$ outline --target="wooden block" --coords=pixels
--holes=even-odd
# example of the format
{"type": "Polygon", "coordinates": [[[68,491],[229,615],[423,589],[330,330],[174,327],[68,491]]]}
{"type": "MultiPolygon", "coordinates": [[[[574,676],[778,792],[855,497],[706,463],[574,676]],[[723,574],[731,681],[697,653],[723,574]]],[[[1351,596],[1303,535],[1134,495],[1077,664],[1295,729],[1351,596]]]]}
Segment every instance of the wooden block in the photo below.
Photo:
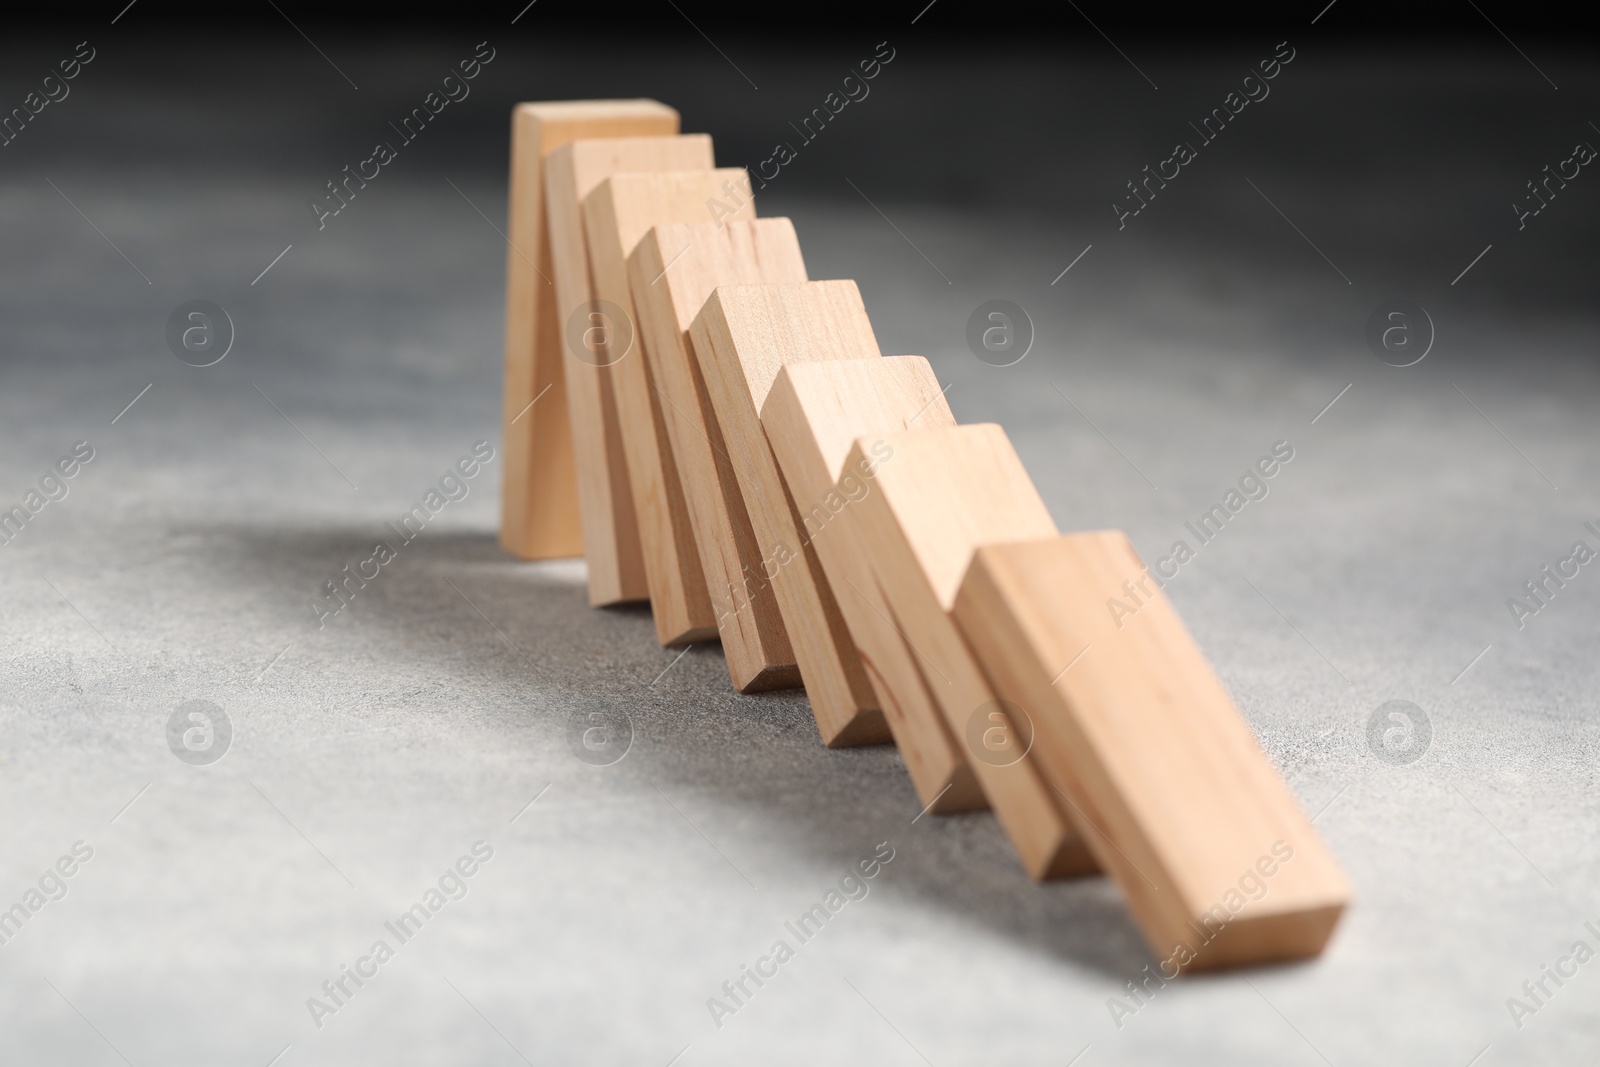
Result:
{"type": "Polygon", "coordinates": [[[689,330],[695,315],[718,284],[800,283],[807,280],[799,244],[788,218],[656,226],[643,237],[628,260],[638,324],[687,504],[733,686],[744,693],[799,686],[800,674],[771,583],[762,569],[762,554],[743,501],[733,463],[692,350],[689,330]]]}
{"type": "Polygon", "coordinates": [[[551,246],[546,222],[544,158],[555,149],[578,138],[672,135],[679,131],[678,112],[649,99],[522,103],[513,108],[508,223],[502,519],[499,540],[505,550],[526,560],[580,555],[583,544],[563,362],[561,328],[556,307],[551,246]]]}
{"type": "Polygon", "coordinates": [[[762,409],[762,424],[801,515],[805,534],[810,537],[923,805],[933,812],[973,810],[987,806],[977,781],[914,660],[916,654],[896,628],[867,557],[867,548],[855,526],[854,503],[872,490],[872,478],[845,465],[850,450],[857,437],[955,426],[955,421],[928,361],[916,356],[891,357],[788,364],[780,370],[762,409]]]}
{"type": "Polygon", "coordinates": [[[1086,873],[1095,869],[1094,859],[1066,810],[1066,801],[1042,776],[1024,737],[1020,740],[950,613],[962,577],[976,548],[989,543],[1056,536],[1054,523],[1000,426],[983,424],[859,438],[844,463],[845,471],[874,470],[872,490],[851,506],[895,621],[917,654],[917,661],[953,735],[966,745],[971,768],[1028,873],[1038,879],[1086,873]]]}
{"type": "Polygon", "coordinates": [[[547,210],[552,250],[556,313],[561,335],[585,554],[588,566],[590,603],[597,606],[647,598],[649,593],[616,404],[611,361],[620,358],[605,340],[621,329],[631,333],[631,322],[611,320],[597,302],[580,204],[610,174],[628,171],[704,170],[713,167],[711,139],[704,134],[673,137],[639,137],[576,141],[553,151],[546,160],[547,210]]]}
{"type": "Polygon", "coordinates": [[[1021,707],[1033,722],[1038,762],[1092,824],[1085,834],[1100,863],[1116,879],[1165,977],[1184,967],[1214,967],[1313,956],[1322,950],[1350,896],[1347,880],[1267,758],[1160,587],[1120,530],[979,548],[957,596],[955,614],[1002,697],[1021,707]]]}
{"type": "Polygon", "coordinates": [[[822,739],[830,747],[887,741],[891,738],[859,656],[814,551],[803,535],[801,522],[760,423],[759,412],[778,370],[787,363],[827,359],[878,359],[880,353],[856,285],[849,280],[780,285],[720,286],[713,292],[690,326],[693,346],[718,423],[734,464],[743,502],[762,552],[764,573],[769,574],[822,739]]]}
{"type": "Polygon", "coordinates": [[[583,210],[596,296],[619,306],[633,325],[633,349],[610,368],[657,634],[662,645],[686,644],[718,637],[718,627],[666,423],[668,416],[645,352],[650,340],[640,324],[628,276],[628,256],[651,226],[658,223],[696,223],[718,217],[708,205],[721,204],[731,191],[738,206],[730,209],[730,217],[744,221],[756,217],[748,177],[741,167],[715,170],[623,173],[605,179],[585,198],[583,210]]]}

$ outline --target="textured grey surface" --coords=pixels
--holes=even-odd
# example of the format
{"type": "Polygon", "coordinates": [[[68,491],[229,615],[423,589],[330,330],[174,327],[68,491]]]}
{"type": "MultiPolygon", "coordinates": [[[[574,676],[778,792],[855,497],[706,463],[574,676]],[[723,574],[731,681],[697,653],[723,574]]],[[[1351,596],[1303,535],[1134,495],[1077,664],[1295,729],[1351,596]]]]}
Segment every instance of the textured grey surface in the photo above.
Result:
{"type": "MultiPolygon", "coordinates": [[[[1176,982],[1118,1028],[1107,1002],[1151,960],[1104,879],[1036,886],[1024,877],[990,816],[923,817],[893,749],[822,750],[801,694],[733,695],[718,650],[660,651],[643,610],[589,610],[580,562],[517,563],[496,548],[498,459],[323,630],[306,604],[481,438],[498,445],[502,241],[465,198],[500,224],[504,191],[496,173],[395,172],[319,236],[278,223],[308,192],[304,176],[110,174],[39,157],[3,180],[5,365],[0,378],[0,501],[9,506],[78,440],[96,456],[0,555],[0,906],[10,906],[79,839],[95,854],[0,952],[0,1061],[87,1064],[581,1063],[993,1063],[1440,1064],[1589,1062],[1600,1048],[1600,963],[1588,963],[1518,1030],[1505,1002],[1599,923],[1594,642],[1600,603],[1589,567],[1519,632],[1504,601],[1598,522],[1596,321],[1579,305],[1519,313],[1502,295],[1553,267],[1490,226],[1412,224],[1436,249],[1427,288],[1385,289],[1385,255],[1337,175],[1303,167],[1292,187],[1325,260],[1224,165],[1162,224],[1115,233],[1098,198],[1067,226],[1030,214],[876,201],[773,196],[763,210],[794,216],[813,276],[858,278],[885,350],[931,358],[960,420],[1004,423],[1063,529],[1121,526],[1154,559],[1274,441],[1291,442],[1295,458],[1168,589],[1268,751],[1353,877],[1357,900],[1319,961],[1176,982]],[[895,859],[734,1017],[714,1026],[705,1002],[883,841],[895,859]],[[479,839],[494,858],[321,1029],[306,1001],[360,956],[479,839]],[[1428,303],[1440,335],[1427,360],[1403,371],[1378,363],[1360,340],[1371,307],[1396,294],[1428,303]],[[199,371],[168,356],[160,335],[169,310],[198,295],[228,306],[240,340],[222,364],[199,371]],[[996,295],[1028,308],[1039,336],[1027,360],[1003,370],[978,363],[962,339],[970,309],[996,295]],[[1366,746],[1367,717],[1389,699],[1414,700],[1432,720],[1431,748],[1408,766],[1381,763],[1366,746]],[[168,716],[191,699],[224,707],[235,736],[219,763],[189,767],[167,748],[168,716]],[[571,715],[625,712],[635,737],[622,762],[594,768],[567,746],[571,715]],[[1447,280],[1490,240],[1495,252],[1453,290],[1447,280]],[[291,239],[296,247],[253,287],[249,281],[291,239]],[[1096,245],[1056,286],[1049,281],[1088,243],[1096,245]]],[[[1485,203],[1514,194],[1522,158],[1479,167],[1485,203]]],[[[1371,89],[1359,67],[1317,74],[1326,93],[1371,89]]]]}

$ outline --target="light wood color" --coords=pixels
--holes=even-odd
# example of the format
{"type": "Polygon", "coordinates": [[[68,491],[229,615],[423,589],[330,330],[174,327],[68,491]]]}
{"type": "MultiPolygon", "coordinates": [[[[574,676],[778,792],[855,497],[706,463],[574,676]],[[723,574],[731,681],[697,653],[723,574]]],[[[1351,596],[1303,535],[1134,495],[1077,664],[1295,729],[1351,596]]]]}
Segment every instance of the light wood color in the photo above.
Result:
{"type": "MultiPolygon", "coordinates": [[[[617,353],[606,350],[584,351],[570,335],[574,312],[597,308],[587,239],[581,215],[581,203],[598,184],[615,172],[705,170],[713,166],[712,143],[707,134],[672,137],[639,137],[576,141],[553,151],[546,160],[547,209],[552,251],[554,287],[568,402],[591,604],[598,606],[648,598],[649,592],[616,403],[613,372],[617,353]]],[[[592,339],[610,335],[624,325],[601,318],[593,320],[601,329],[584,334],[592,339]]]]}
{"type": "Polygon", "coordinates": [[[666,422],[672,412],[664,406],[646,352],[650,339],[640,323],[628,276],[627,258],[652,224],[691,223],[718,217],[712,207],[731,195],[739,204],[728,216],[743,221],[756,217],[748,176],[741,167],[715,170],[623,173],[604,179],[584,200],[583,211],[596,296],[620,306],[634,325],[633,350],[610,368],[658,641],[669,647],[718,637],[717,623],[666,422]]]}
{"type": "Polygon", "coordinates": [[[1096,869],[1094,859],[1067,810],[1067,801],[1043,777],[1017,723],[1010,722],[950,612],[961,579],[976,548],[989,543],[1056,536],[1056,527],[1000,426],[980,424],[859,438],[852,447],[844,469],[875,469],[872,490],[851,507],[896,623],[917,654],[917,662],[952,734],[966,746],[969,764],[1029,875],[1037,879],[1084,874],[1096,869]]]}
{"type": "Polygon", "coordinates": [[[1001,695],[1024,709],[1035,724],[1035,751],[1042,767],[1093,825],[1085,833],[1099,861],[1120,885],[1144,937],[1169,978],[1175,970],[1258,963],[1316,955],[1323,949],[1351,894],[1346,878],[1260,747],[1217,676],[1122,532],[1107,531],[979,548],[956,599],[956,617],[1001,695]]]}
{"type": "Polygon", "coordinates": [[[800,686],[800,674],[770,581],[765,576],[758,542],[745,508],[731,456],[714,413],[689,337],[690,324],[713,290],[720,284],[802,283],[808,279],[793,225],[785,218],[661,225],[646,233],[629,258],[629,273],[645,354],[653,377],[685,496],[732,683],[744,693],[800,686]]]}
{"type": "Polygon", "coordinates": [[[769,574],[823,742],[831,747],[887,741],[891,736],[857,651],[777,465],[758,415],[778,370],[787,363],[831,359],[878,359],[880,352],[857,287],[851,280],[782,285],[719,286],[691,323],[693,346],[724,441],[733,457],[742,498],[763,555],[764,574],[769,574]]]}
{"type": "Polygon", "coordinates": [[[914,661],[916,655],[896,628],[870,564],[854,515],[856,502],[873,490],[873,474],[845,466],[848,453],[857,437],[956,426],[932,367],[920,356],[891,357],[788,364],[779,371],[762,409],[762,424],[849,629],[922,804],[935,813],[981,809],[987,805],[977,781],[914,661]]]}
{"type": "Polygon", "coordinates": [[[676,110],[651,100],[524,102],[513,108],[509,188],[503,437],[503,486],[500,543],[507,552],[527,560],[575,556],[584,551],[562,354],[562,322],[557,314],[552,256],[546,218],[544,160],[556,148],[581,138],[677,134],[680,120],[676,110]]]}

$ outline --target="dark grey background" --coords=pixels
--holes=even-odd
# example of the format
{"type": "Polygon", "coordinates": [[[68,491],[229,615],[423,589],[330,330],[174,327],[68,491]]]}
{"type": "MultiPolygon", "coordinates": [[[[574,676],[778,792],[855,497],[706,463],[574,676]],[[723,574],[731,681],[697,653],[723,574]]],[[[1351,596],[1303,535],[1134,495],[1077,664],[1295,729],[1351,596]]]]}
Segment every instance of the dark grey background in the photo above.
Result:
{"type": "Polygon", "coordinates": [[[0,46],[0,106],[12,107],[81,39],[99,54],[0,157],[0,503],[9,506],[78,440],[97,456],[0,556],[0,908],[80,838],[96,855],[0,952],[0,1060],[94,1064],[533,1063],[1069,1063],[1540,1063],[1590,1060],[1600,1045],[1593,962],[1517,1029],[1506,1002],[1596,925],[1595,578],[1587,567],[1519,632],[1504,602],[1596,523],[1594,239],[1600,204],[1587,169],[1520,233],[1510,203],[1581,139],[1600,144],[1593,49],[1561,34],[1525,37],[1510,11],[1444,6],[1397,14],[1344,0],[1326,12],[1192,12],[1186,22],[1085,9],[1115,45],[1081,21],[1051,31],[1005,9],[865,15],[826,5],[751,33],[733,12],[685,7],[713,45],[669,9],[632,37],[580,31],[567,7],[454,12],[432,25],[284,7],[313,45],[272,8],[233,21],[143,0],[131,10],[25,28],[0,46]],[[757,200],[763,214],[794,217],[813,276],[858,279],[885,352],[927,355],[962,421],[1002,421],[1064,530],[1120,526],[1154,559],[1279,439],[1296,457],[1168,589],[1281,771],[1351,873],[1358,897],[1324,958],[1301,965],[1185,979],[1116,1028],[1106,1002],[1150,960],[1108,883],[1029,884],[989,815],[923,819],[893,750],[822,750],[802,694],[732,695],[718,650],[660,651],[643,610],[589,611],[579,563],[517,564],[495,547],[499,459],[323,631],[306,603],[480,438],[499,445],[507,114],[517,99],[653,95],[717,138],[719,163],[752,165],[883,39],[897,58],[757,200]],[[496,850],[470,888],[319,1031],[305,1002],[480,837],[496,850]],[[304,204],[485,39],[498,51],[482,76],[320,233],[304,204]],[[717,1029],[704,1003],[881,840],[897,857],[746,1009],[717,1029]],[[1109,204],[1284,39],[1297,58],[1171,186],[1120,233],[1109,204]],[[1429,357],[1404,371],[1378,362],[1362,340],[1368,313],[1393,297],[1421,302],[1438,329],[1429,357]],[[239,334],[224,362],[199,371],[165,350],[167,314],[195,297],[224,305],[239,334]],[[986,367],[965,348],[968,314],[996,297],[1026,308],[1038,337],[1020,365],[986,367]],[[1368,716],[1391,699],[1413,700],[1431,720],[1432,747],[1413,763],[1391,766],[1367,748],[1368,716]],[[233,747],[209,767],[181,763],[167,747],[168,716],[192,699],[226,709],[233,747]],[[634,747],[609,768],[577,761],[565,740],[572,714],[626,714],[634,747]]]}

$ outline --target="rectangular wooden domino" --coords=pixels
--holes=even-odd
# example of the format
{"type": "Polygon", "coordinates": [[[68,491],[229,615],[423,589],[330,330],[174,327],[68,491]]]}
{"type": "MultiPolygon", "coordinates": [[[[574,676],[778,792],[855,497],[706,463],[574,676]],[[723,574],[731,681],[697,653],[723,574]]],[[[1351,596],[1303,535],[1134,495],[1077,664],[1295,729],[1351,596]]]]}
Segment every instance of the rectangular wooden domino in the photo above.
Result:
{"type": "Polygon", "coordinates": [[[607,322],[596,297],[581,204],[586,196],[610,174],[628,171],[706,170],[714,166],[710,136],[701,134],[670,137],[633,137],[575,141],[551,152],[546,161],[546,198],[556,300],[555,317],[559,326],[591,604],[598,606],[648,598],[649,591],[622,439],[612,375],[603,339],[619,324],[607,322]]]}
{"type": "Polygon", "coordinates": [[[843,467],[847,471],[873,471],[872,490],[851,506],[895,621],[917,654],[917,661],[954,737],[966,746],[969,764],[1029,875],[1039,879],[1089,873],[1096,864],[1062,796],[1041,774],[1022,723],[1013,722],[1008,708],[1000,703],[950,612],[962,577],[977,547],[990,543],[1056,536],[1056,527],[1000,426],[980,424],[862,437],[854,443],[843,467]]]}
{"type": "Polygon", "coordinates": [[[556,148],[581,138],[673,135],[679,131],[678,112],[654,100],[523,102],[513,108],[509,189],[503,435],[503,487],[500,543],[505,550],[527,560],[580,555],[583,543],[563,361],[545,199],[545,157],[556,148]]]}
{"type": "Polygon", "coordinates": [[[1038,762],[1092,824],[1084,833],[1101,864],[1115,878],[1166,978],[1182,969],[1257,963],[1315,955],[1322,950],[1350,896],[1348,883],[1163,592],[1120,530],[978,548],[956,598],[955,615],[1001,696],[1019,705],[1033,722],[1038,762]]]}
{"type": "Polygon", "coordinates": [[[671,412],[664,404],[645,352],[649,340],[639,323],[628,275],[627,258],[650,227],[658,223],[693,223],[717,217],[708,205],[721,204],[731,189],[737,206],[728,208],[728,219],[753,220],[755,209],[747,175],[740,167],[714,170],[618,173],[601,182],[585,199],[583,209],[596,296],[619,307],[630,328],[632,349],[610,367],[657,636],[663,645],[679,645],[717,637],[717,623],[666,421],[671,412]]]}
{"type": "MultiPolygon", "coordinates": [[[[713,410],[689,337],[691,321],[719,284],[799,283],[808,280],[798,241],[788,218],[657,225],[644,235],[629,258],[629,274],[644,354],[651,370],[687,504],[732,683],[744,693],[800,686],[800,673],[743,499],[731,456],[713,410]]],[[[718,205],[735,206],[731,198],[721,198],[718,205]]]]}
{"type": "Polygon", "coordinates": [[[846,459],[857,437],[956,426],[933,370],[922,356],[897,357],[793,363],[781,368],[762,408],[762,424],[840,608],[922,803],[934,812],[973,810],[987,806],[978,782],[915,662],[916,653],[893,623],[855,523],[855,503],[874,490],[872,474],[846,468],[846,459]]]}
{"type": "Polygon", "coordinates": [[[724,441],[737,460],[734,466],[743,501],[762,553],[764,573],[769,574],[823,742],[831,747],[888,741],[890,734],[857,651],[780,472],[758,415],[778,370],[787,363],[827,359],[878,359],[880,352],[857,287],[851,280],[785,284],[718,286],[690,326],[693,346],[724,441]]]}

